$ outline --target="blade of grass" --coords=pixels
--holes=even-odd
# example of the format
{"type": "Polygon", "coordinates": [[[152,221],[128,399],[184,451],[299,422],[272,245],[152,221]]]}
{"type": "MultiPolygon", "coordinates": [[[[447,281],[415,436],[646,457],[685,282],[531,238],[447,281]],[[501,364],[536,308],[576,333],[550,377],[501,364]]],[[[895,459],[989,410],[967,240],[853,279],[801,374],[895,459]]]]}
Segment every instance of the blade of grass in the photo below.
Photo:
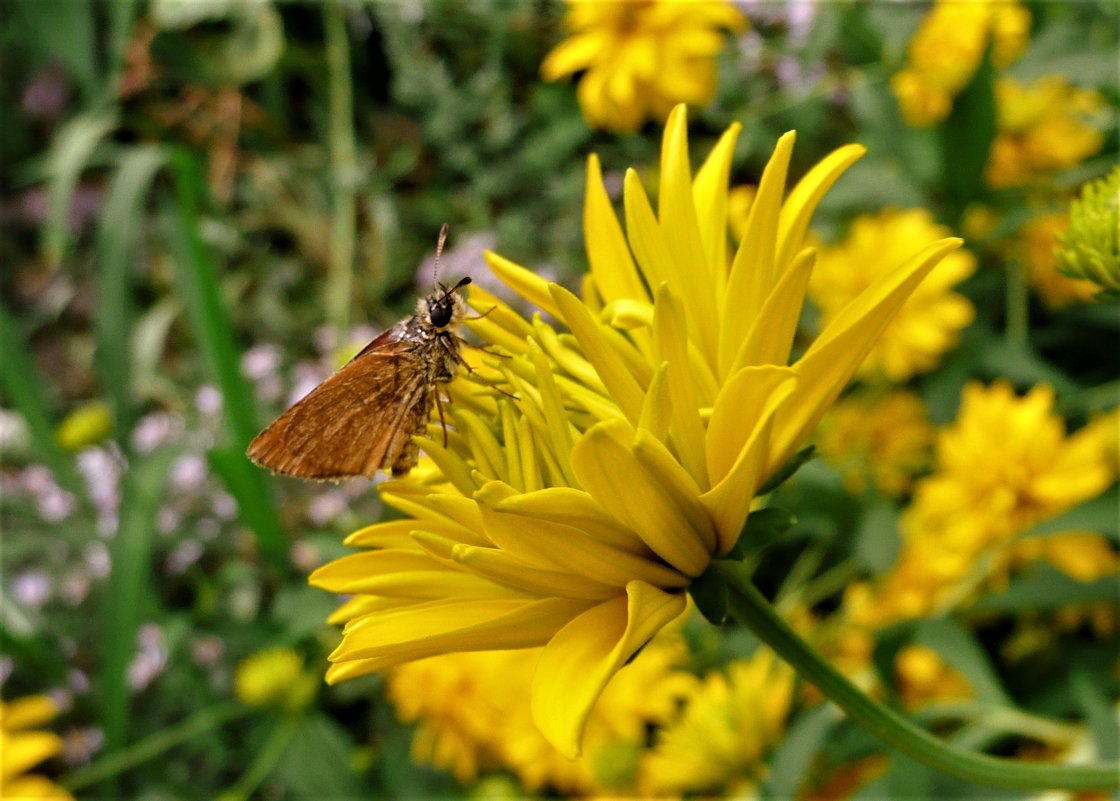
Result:
{"type": "Polygon", "coordinates": [[[47,411],[50,406],[46,389],[16,322],[4,306],[0,304],[0,384],[11,406],[22,415],[27,423],[37,458],[51,470],[60,485],[85,501],[85,495],[70,456],[59,447],[55,438],[55,427],[47,411]]]}
{"type": "Polygon", "coordinates": [[[47,219],[42,230],[42,247],[48,263],[53,267],[59,264],[67,251],[70,239],[70,209],[75,188],[80,177],[96,147],[117,125],[116,114],[99,110],[82,114],[67,122],[59,132],[51,146],[45,169],[49,177],[47,219]]]}
{"type": "Polygon", "coordinates": [[[121,448],[128,454],[129,444],[128,434],[134,422],[130,349],[130,333],[134,312],[131,293],[131,276],[140,234],[145,204],[152,182],[165,162],[166,155],[159,147],[143,146],[128,150],[109,186],[97,233],[97,259],[100,269],[96,318],[96,360],[105,394],[112,410],[114,427],[121,448]]]}
{"type": "Polygon", "coordinates": [[[182,149],[171,153],[170,162],[175,188],[175,221],[172,245],[176,263],[176,278],[180,293],[202,352],[223,396],[225,419],[242,467],[237,470],[238,479],[230,482],[228,486],[238,502],[243,519],[255,532],[260,550],[270,565],[281,573],[288,567],[286,542],[265,473],[252,467],[242,455],[258,429],[252,393],[239,369],[239,354],[232,326],[220,297],[218,271],[210,252],[201,238],[197,205],[201,189],[198,167],[192,154],[182,149]]]}
{"type": "Polygon", "coordinates": [[[176,452],[172,449],[161,449],[134,460],[122,481],[118,528],[110,544],[111,570],[102,607],[101,626],[103,647],[98,674],[105,753],[112,753],[124,746],[130,697],[127,681],[127,667],[135,649],[137,632],[145,598],[150,597],[151,553],[155,532],[155,517],[166,487],[166,479],[176,452]]]}

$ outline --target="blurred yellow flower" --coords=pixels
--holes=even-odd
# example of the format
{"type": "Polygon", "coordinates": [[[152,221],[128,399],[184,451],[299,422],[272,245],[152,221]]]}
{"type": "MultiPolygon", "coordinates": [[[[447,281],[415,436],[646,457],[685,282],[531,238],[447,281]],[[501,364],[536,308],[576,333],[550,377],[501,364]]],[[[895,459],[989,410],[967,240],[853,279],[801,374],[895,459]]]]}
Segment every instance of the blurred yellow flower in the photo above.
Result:
{"type": "MultiPolygon", "coordinates": [[[[960,331],[972,322],[975,312],[971,302],[951,289],[975,270],[975,258],[964,250],[948,255],[915,291],[887,326],[859,370],[859,376],[899,382],[936,367],[944,353],[956,345],[960,331]]],[[[809,295],[822,312],[822,324],[827,326],[843,314],[848,303],[893,270],[897,264],[914,253],[917,244],[948,235],[949,229],[935,223],[929,213],[922,209],[887,210],[877,214],[860,216],[854,220],[846,238],[834,246],[822,248],[809,288],[809,295]]]]}
{"type": "Polygon", "coordinates": [[[861,603],[854,611],[861,622],[876,627],[895,620],[939,613],[967,600],[989,577],[1002,575],[1013,555],[1011,544],[1018,533],[1100,494],[1116,478],[1096,430],[1066,436],[1062,419],[1054,412],[1054,393],[1048,386],[1038,385],[1020,399],[1006,382],[998,382],[987,388],[975,382],[966,386],[958,419],[938,436],[936,472],[916,484],[914,500],[900,518],[902,549],[897,563],[883,581],[873,602],[861,603]]]}
{"type": "Polygon", "coordinates": [[[493,273],[560,323],[559,330],[537,316],[530,322],[475,285],[470,304],[485,315],[469,324],[475,335],[507,355],[487,359],[489,386],[464,378],[450,384],[452,431],[445,442],[438,424],[423,445],[432,466],[379,486],[384,501],[409,517],[358,530],[347,542],[370,550],[331,562],[311,575],[315,586],[352,596],[330,619],[346,626],[326,677],[333,682],[441,653],[543,647],[532,683],[531,710],[536,726],[561,753],[575,757],[592,707],[612,677],[653,635],[685,610],[687,589],[716,556],[728,553],[742,533],[757,488],[798,450],[895,312],[942,257],[961,243],[951,238],[919,247],[836,314],[798,360],[787,367],[813,258],[800,247],[813,209],[840,173],[863,152],[852,145],[825,157],[782,201],[794,135],[782,136],[763,175],[744,239],[732,258],[727,237],[727,184],[738,125],[725,133],[694,177],[689,166],[685,109],[679,105],[666,123],[657,214],[632,169],[625,180],[626,234],[614,214],[596,157],[590,158],[584,222],[589,265],[582,298],[495,254],[486,254],[493,273]],[[506,385],[517,402],[495,392],[494,383],[506,385]]]}
{"type": "Polygon", "coordinates": [[[726,31],[743,32],[748,23],[736,6],[723,0],[569,0],[564,23],[572,35],[549,53],[542,64],[541,73],[545,81],[555,81],[583,70],[577,93],[585,119],[591,127],[623,132],[636,131],[647,118],[664,121],[676,103],[706,104],[713,98],[717,83],[715,57],[726,45],[726,31]]]}
{"type": "Polygon", "coordinates": [[[1069,228],[1069,218],[1063,213],[1047,213],[1034,218],[1023,227],[1013,246],[1017,257],[1026,271],[1028,281],[1037,294],[1052,308],[1059,308],[1070,304],[1090,301],[1099,289],[1093,282],[1070,277],[1058,271],[1058,262],[1055,253],[1058,243],[1058,237],[1069,228]]]}
{"type": "Polygon", "coordinates": [[[884,394],[867,392],[849,395],[837,402],[822,420],[816,435],[816,443],[823,458],[833,464],[841,471],[847,491],[854,495],[863,495],[869,483],[886,495],[898,497],[907,492],[914,476],[926,468],[930,461],[935,432],[921,400],[915,393],[905,390],[895,390],[884,394]]]}
{"type": "Polygon", "coordinates": [[[924,645],[911,644],[900,650],[895,658],[895,677],[899,693],[905,706],[911,709],[918,709],[929,704],[967,699],[973,696],[972,688],[965,676],[948,664],[936,650],[924,645]]]}
{"type": "Polygon", "coordinates": [[[402,722],[418,724],[412,743],[413,760],[451,771],[462,784],[471,783],[488,770],[505,769],[515,774],[527,791],[535,793],[545,789],[566,795],[585,794],[631,788],[648,727],[663,725],[674,717],[682,699],[693,692],[698,682],[694,676],[678,669],[689,653],[676,635],[661,635],[637,655],[607,688],[589,719],[583,756],[575,760],[568,759],[547,742],[534,725],[529,710],[532,676],[541,649],[444,655],[401,665],[387,672],[388,694],[402,722]]]}
{"type": "Polygon", "coordinates": [[[0,799],[42,799],[46,801],[73,801],[72,796],[52,781],[42,776],[28,775],[28,771],[41,762],[60,753],[63,745],[61,738],[50,732],[38,730],[40,726],[50,722],[59,711],[55,702],[47,695],[35,695],[8,702],[0,701],[0,799]]]}
{"type": "Polygon", "coordinates": [[[304,709],[315,696],[319,679],[313,674],[304,670],[304,658],[291,648],[274,648],[257,652],[238,663],[235,675],[235,691],[238,699],[247,705],[261,707],[276,707],[295,712],[304,709]]]}
{"type": "Polygon", "coordinates": [[[745,235],[751,207],[757,193],[757,187],[750,185],[742,185],[733,187],[729,190],[727,203],[729,224],[734,242],[740,242],[745,235]]]}
{"type": "Polygon", "coordinates": [[[1075,166],[1102,148],[1103,133],[1091,122],[1105,113],[1108,104],[1097,91],[1075,88],[1063,77],[1054,75],[1040,78],[1030,85],[1024,85],[1010,78],[1001,78],[997,83],[998,134],[993,142],[984,178],[993,189],[1019,186],[1047,178],[1053,172],[1075,166]]]}
{"type": "Polygon", "coordinates": [[[766,774],[765,756],[781,737],[792,698],[794,675],[790,668],[777,660],[769,650],[760,650],[750,658],[733,662],[723,671],[708,672],[700,689],[689,699],[679,720],[656,734],[654,747],[643,760],[641,770],[643,792],[650,796],[661,797],[697,793],[746,797],[766,774]]]}
{"type": "Polygon", "coordinates": [[[1062,271],[1070,276],[1091,281],[1102,291],[1113,297],[1120,293],[1120,167],[1115,167],[1108,176],[1085,184],[1081,190],[1079,199],[1073,201],[1070,211],[1070,227],[1057,235],[1061,246],[1056,255],[1062,271]]]}
{"type": "Polygon", "coordinates": [[[75,452],[104,441],[110,435],[112,427],[111,413],[108,404],[102,401],[95,401],[80,406],[65,417],[58,426],[55,435],[58,445],[65,450],[75,452]]]}
{"type": "Polygon", "coordinates": [[[1027,44],[1031,23],[1030,13],[1019,2],[1004,0],[938,0],[924,19],[907,46],[908,65],[892,77],[891,88],[899,102],[905,121],[914,126],[929,127],[946,118],[951,111],[954,98],[972,79],[990,42],[994,66],[1002,69],[1018,58],[1027,44]]]}

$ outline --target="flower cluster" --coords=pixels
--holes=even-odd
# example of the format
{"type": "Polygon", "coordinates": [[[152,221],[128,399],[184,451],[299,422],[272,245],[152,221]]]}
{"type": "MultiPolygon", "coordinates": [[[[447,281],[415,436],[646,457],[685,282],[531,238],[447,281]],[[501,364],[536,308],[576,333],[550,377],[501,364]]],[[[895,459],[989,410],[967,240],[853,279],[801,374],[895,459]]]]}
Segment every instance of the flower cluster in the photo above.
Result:
{"type": "Polygon", "coordinates": [[[619,0],[613,3],[596,0],[569,0],[564,24],[573,35],[555,48],[541,64],[541,77],[550,82],[583,71],[578,88],[579,103],[589,126],[628,133],[637,130],[646,119],[664,120],[677,103],[704,105],[713,98],[716,88],[716,68],[714,58],[726,45],[725,31],[742,32],[748,22],[733,4],[719,0],[619,0]]]}
{"type": "Polygon", "coordinates": [[[658,630],[683,612],[690,583],[738,541],[758,487],[796,452],[907,297],[959,240],[918,243],[835,315],[797,360],[789,361],[814,254],[801,248],[811,213],[827,189],[863,149],[842,147],[809,171],[782,202],[794,135],[782,136],[760,182],[743,240],[733,253],[727,239],[727,185],[738,125],[725,133],[694,176],[689,164],[684,106],[665,124],[657,214],[632,169],[625,178],[625,234],[613,211],[594,156],[589,161],[584,227],[590,269],[580,297],[499,256],[488,253],[490,268],[515,291],[559,323],[525,319],[486,292],[472,291],[471,304],[485,315],[470,324],[481,340],[505,352],[475,371],[517,399],[464,379],[451,384],[453,430],[424,441],[431,467],[381,485],[382,499],[408,518],[373,525],[350,536],[348,544],[368,549],[323,566],[311,578],[318,587],[352,596],[331,619],[346,626],[327,678],[333,682],[446,652],[542,648],[534,674],[530,706],[536,726],[561,753],[576,755],[592,708],[610,679],[658,630]]]}
{"type": "Polygon", "coordinates": [[[1069,229],[1070,219],[1068,215],[1060,212],[1052,212],[1039,215],[1024,225],[1017,240],[1012,246],[1014,255],[1025,270],[1027,279],[1033,289],[1050,308],[1060,308],[1071,304],[1089,302],[1098,290],[1097,285],[1090,281],[1064,274],[1056,268],[1059,262],[1055,252],[1064,233],[1069,229]]]}
{"type": "Polygon", "coordinates": [[[1115,167],[1107,177],[1088,183],[1081,190],[1080,198],[1072,203],[1070,211],[1070,225],[1068,230],[1057,235],[1061,246],[1056,255],[1062,271],[1073,278],[1090,281],[1110,296],[1120,293],[1120,167],[1115,167]]]}
{"type": "MultiPolygon", "coordinates": [[[[849,597],[853,619],[875,627],[894,621],[938,613],[966,601],[986,582],[1005,575],[1014,554],[1013,539],[1033,525],[1098,495],[1116,479],[1115,469],[1106,456],[1105,438],[1116,436],[1116,428],[1087,427],[1073,436],[1066,436],[1061,418],[1054,413],[1054,391],[1040,384],[1020,399],[1006,382],[998,382],[989,387],[974,383],[966,387],[958,420],[939,435],[935,473],[917,483],[914,500],[899,520],[903,547],[897,563],[872,596],[849,597]]],[[[1061,551],[1084,546],[1080,540],[1051,539],[1050,545],[1061,551]]]]}
{"type": "Polygon", "coordinates": [[[1104,98],[1096,91],[1074,87],[1061,76],[1046,76],[1026,85],[1007,77],[999,79],[996,86],[998,129],[985,174],[985,180],[993,189],[1018,186],[1042,179],[1059,170],[1074,166],[1099,151],[1103,143],[1102,132],[1091,122],[1103,113],[1106,106],[1104,98]]]}
{"type": "Polygon", "coordinates": [[[893,76],[890,87],[899,101],[904,118],[910,125],[929,127],[945,119],[952,109],[954,98],[973,78],[990,43],[994,66],[1003,68],[1015,61],[1026,47],[1031,23],[1030,13],[1019,2],[999,0],[980,0],[969,2],[938,0],[908,44],[908,65],[893,76]]]}

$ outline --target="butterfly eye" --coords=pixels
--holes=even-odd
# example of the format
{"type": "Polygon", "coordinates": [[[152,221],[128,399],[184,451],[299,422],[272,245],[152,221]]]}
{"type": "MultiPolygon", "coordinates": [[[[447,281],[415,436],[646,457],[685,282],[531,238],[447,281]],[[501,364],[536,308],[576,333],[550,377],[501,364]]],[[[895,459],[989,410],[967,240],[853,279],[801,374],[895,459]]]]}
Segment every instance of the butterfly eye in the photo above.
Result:
{"type": "Polygon", "coordinates": [[[452,316],[452,304],[448,302],[436,304],[430,308],[430,320],[433,326],[440,328],[447,326],[451,322],[452,316]]]}

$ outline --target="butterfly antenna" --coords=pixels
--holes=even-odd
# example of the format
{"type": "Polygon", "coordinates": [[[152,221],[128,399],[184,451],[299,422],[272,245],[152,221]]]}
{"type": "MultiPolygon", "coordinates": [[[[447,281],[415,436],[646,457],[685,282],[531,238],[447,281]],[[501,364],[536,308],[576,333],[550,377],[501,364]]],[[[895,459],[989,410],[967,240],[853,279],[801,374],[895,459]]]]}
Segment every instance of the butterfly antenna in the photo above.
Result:
{"type": "Polygon", "coordinates": [[[449,227],[447,223],[443,223],[439,233],[433,269],[433,286],[438,286],[438,273],[440,260],[448,234],[449,227]]]}

